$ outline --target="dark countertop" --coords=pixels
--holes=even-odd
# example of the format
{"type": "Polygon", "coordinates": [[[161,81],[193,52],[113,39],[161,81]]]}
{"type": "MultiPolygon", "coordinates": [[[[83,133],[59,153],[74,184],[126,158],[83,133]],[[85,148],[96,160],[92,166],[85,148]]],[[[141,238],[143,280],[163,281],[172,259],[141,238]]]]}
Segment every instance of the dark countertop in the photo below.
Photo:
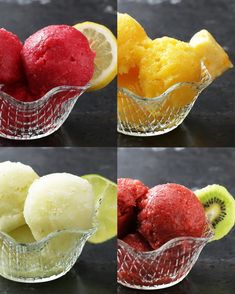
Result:
{"type": "MultiPolygon", "coordinates": [[[[23,41],[34,32],[43,27],[48,25],[65,23],[71,25],[88,20],[98,22],[108,26],[116,35],[116,1],[102,0],[32,0],[0,0],[0,27],[3,27],[17,34],[23,41]],[[18,3],[30,3],[23,5],[18,3]]],[[[113,81],[110,85],[100,91],[82,94],[69,117],[62,127],[55,133],[46,138],[32,141],[12,141],[0,138],[0,146],[115,146],[117,141],[116,124],[116,81],[113,81]]]]}
{"type": "MultiPolygon", "coordinates": [[[[54,293],[61,294],[95,294],[100,293],[105,294],[116,293],[116,240],[114,239],[99,245],[94,245],[87,243],[82,253],[73,269],[63,277],[55,281],[38,284],[28,284],[12,282],[0,277],[0,294],[24,294],[28,293],[39,294],[50,294],[54,293]]],[[[25,164],[29,164],[41,175],[56,172],[69,172],[79,175],[91,173],[97,173],[116,181],[116,150],[113,148],[81,148],[77,149],[65,148],[45,148],[41,149],[37,148],[27,148],[27,150],[20,148],[0,148],[0,162],[5,160],[20,161],[25,164]]]]}
{"type": "MultiPolygon", "coordinates": [[[[215,37],[226,49],[233,63],[235,63],[235,53],[234,49],[235,45],[235,28],[234,24],[235,14],[235,0],[140,0],[136,1],[130,0],[118,0],[118,11],[128,13],[137,19],[143,26],[151,38],[161,37],[165,35],[183,40],[188,41],[194,33],[204,28],[210,31],[215,37]],[[151,5],[146,3],[156,3],[151,5]]],[[[179,146],[186,147],[231,147],[235,146],[235,138],[234,134],[235,130],[235,69],[231,69],[219,78],[207,89],[202,93],[184,123],[175,130],[167,134],[155,137],[145,138],[139,138],[122,135],[118,135],[118,146],[135,147],[139,146],[146,147],[175,147],[179,146]]]]}
{"type": "MultiPolygon", "coordinates": [[[[231,148],[139,148],[120,148],[118,152],[118,177],[127,177],[141,179],[146,185],[153,186],[162,183],[171,182],[175,182],[186,186],[193,189],[203,187],[209,184],[217,183],[226,186],[230,193],[235,194],[234,176],[235,166],[235,149],[231,148]]],[[[196,264],[186,279],[177,285],[164,290],[153,291],[153,293],[160,294],[230,294],[235,293],[235,282],[234,278],[235,268],[235,228],[227,237],[209,244],[204,248],[196,264]]],[[[118,294],[146,293],[146,291],[136,291],[118,285],[118,294]]]]}

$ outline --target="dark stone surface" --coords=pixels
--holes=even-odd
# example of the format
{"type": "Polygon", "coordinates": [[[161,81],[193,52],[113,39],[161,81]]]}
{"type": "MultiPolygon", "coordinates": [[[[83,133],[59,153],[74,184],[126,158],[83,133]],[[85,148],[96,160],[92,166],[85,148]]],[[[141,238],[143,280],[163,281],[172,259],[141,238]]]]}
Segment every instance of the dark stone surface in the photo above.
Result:
{"type": "MultiPolygon", "coordinates": [[[[175,182],[186,186],[192,189],[204,187],[209,184],[217,183],[226,186],[230,193],[235,194],[234,178],[235,162],[235,150],[232,148],[143,148],[120,148],[118,154],[118,177],[127,177],[140,179],[147,185],[152,186],[169,182],[175,182]]],[[[186,279],[179,284],[168,289],[153,291],[153,293],[160,294],[231,294],[235,292],[235,283],[234,279],[235,265],[235,229],[227,236],[220,240],[208,244],[203,250],[196,264],[186,279]]],[[[147,291],[135,291],[118,285],[118,294],[144,293],[147,291]]]]}
{"type": "MultiPolygon", "coordinates": [[[[108,26],[116,35],[116,1],[100,0],[44,0],[38,1],[34,0],[0,0],[0,26],[17,34],[23,41],[34,32],[45,26],[53,24],[67,24],[71,25],[88,20],[98,22],[108,26]],[[24,2],[29,3],[24,5],[18,3],[24,2]],[[48,3],[43,5],[42,3],[48,3]]],[[[69,117],[60,130],[46,138],[27,142],[5,140],[0,138],[0,146],[115,146],[117,141],[116,124],[116,81],[113,81],[110,85],[100,91],[83,94],[76,103],[75,107],[69,117]]]]}
{"type": "MultiPolygon", "coordinates": [[[[235,45],[235,28],[234,24],[235,14],[235,0],[151,0],[147,1],[141,0],[136,1],[126,0],[118,0],[119,11],[128,13],[134,17],[142,24],[146,31],[152,38],[161,37],[165,35],[183,40],[188,41],[194,33],[204,28],[210,31],[215,37],[226,49],[233,63],[235,63],[235,53],[234,49],[235,45]],[[153,5],[147,3],[157,3],[153,5]],[[172,3],[178,3],[173,5],[172,3]]],[[[121,135],[118,136],[118,142],[119,146],[125,146],[134,147],[138,146],[147,147],[153,147],[157,146],[162,147],[180,146],[187,147],[231,147],[235,146],[235,101],[234,97],[235,91],[235,70],[231,69],[219,78],[207,89],[200,95],[195,105],[183,124],[173,131],[167,134],[150,138],[138,138],[121,135]]]]}
{"type": "MultiPolygon", "coordinates": [[[[50,282],[38,284],[28,284],[12,282],[0,277],[0,294],[24,294],[28,293],[39,294],[50,294],[54,293],[61,294],[98,294],[96,293],[108,294],[116,292],[116,240],[114,239],[99,245],[92,245],[87,243],[78,261],[71,271],[63,277],[57,280],[50,282]]],[[[79,175],[91,173],[97,173],[116,181],[116,152],[115,148],[45,148],[29,148],[25,149],[19,148],[0,148],[0,162],[5,160],[20,161],[26,164],[30,164],[40,175],[44,175],[48,173],[59,172],[69,172],[79,175]]]]}

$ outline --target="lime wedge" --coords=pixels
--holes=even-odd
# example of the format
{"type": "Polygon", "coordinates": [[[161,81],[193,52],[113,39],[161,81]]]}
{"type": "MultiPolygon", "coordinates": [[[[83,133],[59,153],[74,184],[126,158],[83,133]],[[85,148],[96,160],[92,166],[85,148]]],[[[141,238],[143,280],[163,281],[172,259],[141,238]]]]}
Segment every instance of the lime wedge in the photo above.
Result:
{"type": "Polygon", "coordinates": [[[95,198],[96,202],[102,199],[98,212],[97,216],[98,228],[96,232],[88,241],[95,244],[104,242],[112,238],[117,235],[117,184],[101,176],[94,174],[88,174],[81,177],[85,179],[92,185],[95,198]]]}

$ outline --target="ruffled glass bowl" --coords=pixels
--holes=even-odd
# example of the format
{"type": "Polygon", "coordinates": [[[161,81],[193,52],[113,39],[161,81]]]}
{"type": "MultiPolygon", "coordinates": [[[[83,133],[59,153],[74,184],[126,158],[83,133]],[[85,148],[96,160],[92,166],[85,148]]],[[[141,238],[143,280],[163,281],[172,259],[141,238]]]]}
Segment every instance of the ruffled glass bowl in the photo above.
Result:
{"type": "Polygon", "coordinates": [[[92,234],[96,231],[96,227],[95,227],[87,231],[71,230],[65,230],[52,233],[42,240],[38,242],[25,244],[17,242],[5,233],[0,232],[0,275],[3,277],[14,281],[32,283],[43,282],[56,279],[66,274],[73,266],[81,253],[86,242],[92,234]]]}
{"type": "Polygon", "coordinates": [[[138,252],[121,240],[118,240],[117,263],[117,277],[118,283],[130,288],[139,289],[163,289],[175,285],[184,279],[188,274],[197,260],[202,249],[213,237],[213,231],[209,223],[205,226],[205,230],[202,238],[183,237],[172,239],[156,250],[147,252],[138,252]]]}
{"type": "Polygon", "coordinates": [[[16,241],[6,233],[0,232],[0,276],[15,281],[27,283],[34,283],[50,281],[58,278],[64,275],[73,267],[81,253],[86,242],[97,230],[97,217],[101,203],[104,197],[100,197],[97,201],[95,206],[95,210],[92,227],[89,230],[83,231],[75,229],[69,229],[53,232],[41,240],[33,243],[20,243],[16,241]]]}
{"type": "Polygon", "coordinates": [[[2,91],[0,91],[0,136],[4,138],[21,140],[25,140],[41,138],[49,135],[58,130],[68,117],[74,106],[78,98],[89,88],[89,84],[83,87],[71,86],[63,86],[57,87],[51,90],[41,98],[39,100],[32,102],[23,102],[19,101],[2,91]]]}
{"type": "Polygon", "coordinates": [[[212,78],[204,65],[202,63],[201,70],[201,82],[184,82],[175,84],[161,95],[154,98],[146,98],[138,96],[125,88],[118,88],[118,132],[128,135],[145,137],[158,135],[166,133],[174,129],[182,123],[192,108],[199,94],[212,82],[212,78]]]}

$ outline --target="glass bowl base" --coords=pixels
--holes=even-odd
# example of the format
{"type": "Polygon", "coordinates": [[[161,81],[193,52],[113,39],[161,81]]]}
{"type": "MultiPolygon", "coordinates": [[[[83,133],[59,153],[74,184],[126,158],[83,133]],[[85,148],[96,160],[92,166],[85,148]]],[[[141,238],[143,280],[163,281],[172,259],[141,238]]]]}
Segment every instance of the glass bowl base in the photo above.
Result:
{"type": "Polygon", "coordinates": [[[132,289],[145,290],[156,290],[168,288],[173,286],[181,282],[188,274],[187,272],[187,274],[181,277],[175,281],[174,281],[170,283],[157,285],[151,286],[142,286],[132,285],[128,283],[124,283],[120,281],[118,281],[118,283],[124,286],[132,289]]]}
{"type": "Polygon", "coordinates": [[[32,283],[30,284],[37,283],[41,283],[55,280],[65,275],[70,269],[67,270],[58,274],[47,277],[39,277],[31,278],[33,277],[28,278],[22,277],[14,277],[5,275],[1,273],[0,276],[1,276],[6,279],[9,280],[22,283],[32,283]]]}
{"type": "Polygon", "coordinates": [[[151,137],[165,134],[177,128],[180,125],[176,125],[171,127],[170,127],[163,130],[151,131],[143,133],[144,132],[139,132],[135,130],[132,131],[130,128],[123,128],[125,127],[120,128],[119,125],[117,131],[122,134],[131,136],[140,137],[151,137]]]}
{"type": "Polygon", "coordinates": [[[28,140],[34,140],[44,138],[50,135],[51,135],[57,131],[61,128],[61,125],[59,125],[53,129],[51,129],[46,132],[37,131],[33,132],[29,131],[21,132],[20,134],[16,132],[14,135],[8,135],[4,132],[0,131],[0,137],[5,139],[25,141],[28,140]]]}

